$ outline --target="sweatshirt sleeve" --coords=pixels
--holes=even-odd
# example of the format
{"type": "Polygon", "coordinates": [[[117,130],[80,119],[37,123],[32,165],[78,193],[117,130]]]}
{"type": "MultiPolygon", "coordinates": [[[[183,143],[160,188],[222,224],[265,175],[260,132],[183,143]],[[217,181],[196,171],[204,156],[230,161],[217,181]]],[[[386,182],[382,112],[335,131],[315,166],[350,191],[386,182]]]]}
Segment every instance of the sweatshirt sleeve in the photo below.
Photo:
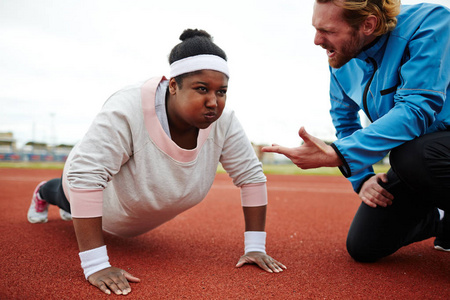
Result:
{"type": "Polygon", "coordinates": [[[267,200],[267,192],[266,183],[258,183],[254,184],[248,184],[241,186],[241,202],[243,207],[254,207],[263,206],[267,205],[268,201],[267,200]]]}
{"type": "Polygon", "coordinates": [[[129,159],[133,152],[132,134],[131,125],[131,118],[140,113],[132,103],[133,94],[123,92],[119,92],[110,97],[104,105],[85,135],[78,145],[74,148],[74,152],[67,168],[66,176],[68,185],[72,214],[75,217],[97,217],[102,215],[103,197],[103,191],[112,178],[129,159]]]}
{"type": "Polygon", "coordinates": [[[236,186],[241,187],[247,184],[262,183],[266,183],[266,178],[263,172],[261,163],[257,157],[251,143],[248,139],[240,123],[232,111],[229,122],[225,132],[225,139],[220,158],[220,162],[233,181],[236,186]]]}

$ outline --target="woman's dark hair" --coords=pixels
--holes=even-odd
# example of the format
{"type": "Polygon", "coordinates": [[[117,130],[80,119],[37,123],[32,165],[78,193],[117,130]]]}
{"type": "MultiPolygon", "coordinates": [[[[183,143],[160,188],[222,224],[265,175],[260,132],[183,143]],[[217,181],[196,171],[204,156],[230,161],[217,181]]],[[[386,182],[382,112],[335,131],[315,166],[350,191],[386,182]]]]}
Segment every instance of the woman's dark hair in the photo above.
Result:
{"type": "MultiPolygon", "coordinates": [[[[227,60],[225,52],[213,42],[213,39],[209,33],[203,30],[195,29],[185,29],[179,38],[182,42],[176,45],[171,51],[169,55],[169,65],[177,61],[187,57],[205,54],[215,55],[227,60]]],[[[190,73],[182,74],[174,78],[181,89],[182,79],[185,77],[193,74],[197,72],[192,72],[190,73]]]]}

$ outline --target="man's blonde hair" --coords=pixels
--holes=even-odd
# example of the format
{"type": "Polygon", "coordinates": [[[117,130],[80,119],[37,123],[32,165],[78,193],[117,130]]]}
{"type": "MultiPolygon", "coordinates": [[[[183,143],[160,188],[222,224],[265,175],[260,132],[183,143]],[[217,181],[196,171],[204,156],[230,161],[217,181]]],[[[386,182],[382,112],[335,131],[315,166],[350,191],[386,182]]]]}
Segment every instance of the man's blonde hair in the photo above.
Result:
{"type": "Polygon", "coordinates": [[[355,28],[359,27],[369,15],[377,16],[378,22],[373,35],[379,36],[393,30],[397,24],[397,20],[396,16],[400,13],[401,0],[315,0],[319,3],[326,3],[331,2],[337,6],[344,8],[343,16],[344,20],[351,26],[355,28]]]}

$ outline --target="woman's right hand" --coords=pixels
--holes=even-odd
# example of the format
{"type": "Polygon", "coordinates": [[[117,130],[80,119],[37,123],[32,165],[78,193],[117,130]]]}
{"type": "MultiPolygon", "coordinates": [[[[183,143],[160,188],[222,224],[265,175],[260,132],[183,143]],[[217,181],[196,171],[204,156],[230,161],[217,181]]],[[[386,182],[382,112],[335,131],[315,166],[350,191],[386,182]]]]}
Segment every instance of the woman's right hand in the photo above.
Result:
{"type": "MultiPolygon", "coordinates": [[[[128,282],[140,282],[140,279],[121,269],[113,267],[109,267],[91,274],[87,279],[93,285],[97,287],[106,294],[111,294],[111,291],[118,295],[126,295],[132,290],[128,282]]],[[[86,218],[79,218],[73,217],[73,223],[80,251],[80,255],[86,251],[96,249],[104,245],[102,227],[102,217],[86,218]]],[[[102,257],[104,261],[109,261],[105,251],[103,255],[107,257],[102,257]]],[[[80,256],[82,263],[83,265],[83,258],[80,256]]]]}
{"type": "Polygon", "coordinates": [[[140,279],[121,269],[113,267],[109,267],[92,274],[88,277],[88,281],[93,285],[97,287],[102,291],[107,294],[111,294],[111,291],[118,295],[126,295],[131,292],[131,288],[128,282],[140,282],[140,279]]]}

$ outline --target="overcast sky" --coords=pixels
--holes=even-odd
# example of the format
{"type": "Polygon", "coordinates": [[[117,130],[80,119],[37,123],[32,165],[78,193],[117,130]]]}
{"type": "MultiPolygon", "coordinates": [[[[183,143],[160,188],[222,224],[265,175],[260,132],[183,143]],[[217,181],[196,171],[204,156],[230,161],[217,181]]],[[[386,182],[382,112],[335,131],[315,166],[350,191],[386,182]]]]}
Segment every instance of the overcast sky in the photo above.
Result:
{"type": "MultiPolygon", "coordinates": [[[[168,54],[185,28],[197,28],[206,30],[214,37],[214,41],[227,53],[231,75],[228,94],[227,106],[235,111],[251,141],[262,144],[278,143],[287,146],[297,146],[300,142],[297,133],[302,124],[311,133],[323,139],[334,139],[334,132],[329,115],[328,83],[329,85],[326,51],[313,44],[314,30],[311,24],[313,0],[233,0],[223,1],[181,0],[161,1],[137,0],[0,0],[0,132],[13,131],[19,147],[30,140],[52,144],[66,143],[73,144],[80,140],[104,102],[111,94],[125,86],[156,76],[169,75],[168,54]]],[[[450,6],[450,0],[419,1],[403,0],[403,4],[431,2],[450,6]]]]}

